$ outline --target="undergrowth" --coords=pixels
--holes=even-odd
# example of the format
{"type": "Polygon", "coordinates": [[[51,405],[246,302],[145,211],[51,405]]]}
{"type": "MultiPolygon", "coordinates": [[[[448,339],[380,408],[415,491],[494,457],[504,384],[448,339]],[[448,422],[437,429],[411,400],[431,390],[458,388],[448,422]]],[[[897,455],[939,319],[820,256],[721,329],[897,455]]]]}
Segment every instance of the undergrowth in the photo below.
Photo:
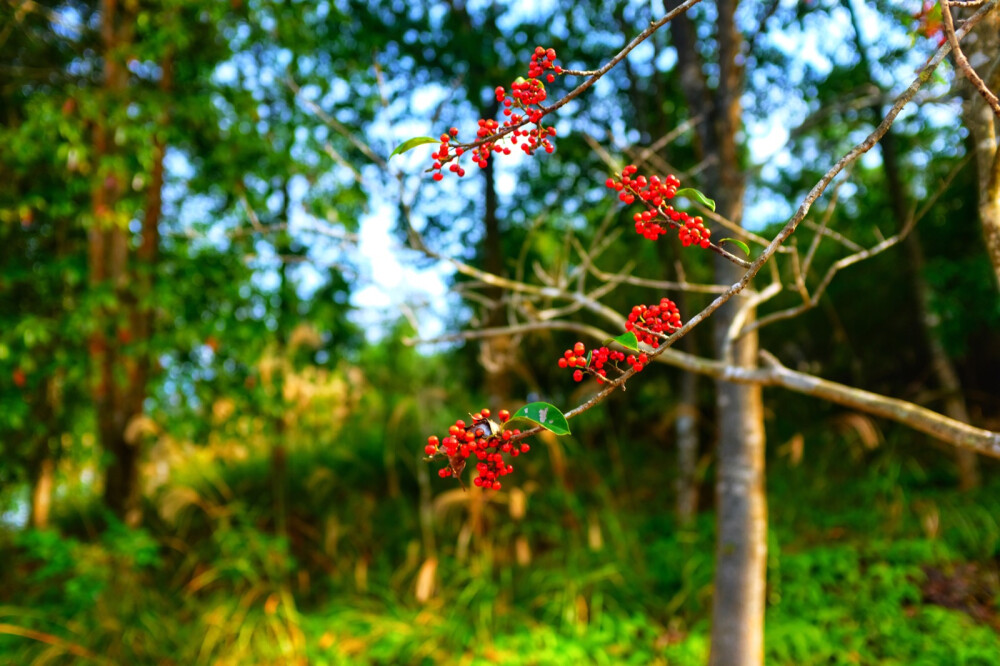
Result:
{"type": "MultiPolygon", "coordinates": [[[[149,498],[144,529],[129,530],[97,510],[97,500],[64,500],[57,515],[58,530],[2,534],[0,663],[217,664],[704,664],[707,656],[714,541],[713,513],[704,510],[693,525],[680,528],[671,517],[671,484],[653,476],[669,465],[670,451],[617,448],[618,462],[590,449],[569,475],[558,461],[583,445],[541,442],[520,487],[488,498],[425,478],[416,459],[397,458],[390,483],[381,457],[367,454],[377,442],[291,451],[284,487],[275,485],[270,458],[262,454],[237,461],[191,461],[149,498]],[[629,483],[616,493],[596,471],[616,466],[629,483]],[[647,461],[658,455],[664,464],[634,465],[630,457],[647,461]],[[274,511],[279,493],[285,498],[285,514],[274,511]]],[[[997,576],[1000,559],[1000,486],[994,483],[970,494],[959,493],[935,452],[918,461],[890,445],[844,457],[845,442],[818,440],[798,465],[775,456],[769,481],[770,531],[766,649],[768,664],[995,664],[1000,653],[997,576]]]]}

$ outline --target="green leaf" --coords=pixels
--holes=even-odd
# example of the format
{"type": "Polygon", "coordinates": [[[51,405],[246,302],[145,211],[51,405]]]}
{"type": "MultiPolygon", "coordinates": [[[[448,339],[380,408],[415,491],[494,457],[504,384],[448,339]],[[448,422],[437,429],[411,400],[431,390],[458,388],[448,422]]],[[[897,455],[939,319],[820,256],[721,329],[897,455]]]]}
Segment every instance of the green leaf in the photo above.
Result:
{"type": "Polygon", "coordinates": [[[398,154],[401,154],[421,145],[432,143],[439,143],[441,140],[430,137],[414,137],[402,143],[393,150],[389,157],[389,159],[398,154]]]}
{"type": "Polygon", "coordinates": [[[518,421],[525,422],[542,427],[558,435],[566,435],[570,433],[567,419],[559,409],[549,403],[541,402],[533,402],[522,407],[502,426],[505,431],[513,428],[512,424],[518,421]]]}
{"type": "Polygon", "coordinates": [[[701,192],[699,190],[692,188],[684,188],[677,190],[675,196],[680,196],[695,200],[708,208],[714,212],[716,207],[714,200],[707,197],[701,192]]]}
{"type": "Polygon", "coordinates": [[[591,360],[593,352],[593,350],[591,350],[587,352],[585,367],[590,367],[591,360]]]}
{"type": "Polygon", "coordinates": [[[736,245],[741,249],[742,249],[747,256],[750,256],[750,249],[748,245],[744,242],[734,238],[723,238],[718,241],[719,245],[726,242],[730,242],[736,245]]]}
{"type": "Polygon", "coordinates": [[[641,350],[638,345],[638,339],[634,332],[628,330],[627,332],[609,340],[611,342],[615,342],[624,347],[632,351],[641,352],[641,350]]]}

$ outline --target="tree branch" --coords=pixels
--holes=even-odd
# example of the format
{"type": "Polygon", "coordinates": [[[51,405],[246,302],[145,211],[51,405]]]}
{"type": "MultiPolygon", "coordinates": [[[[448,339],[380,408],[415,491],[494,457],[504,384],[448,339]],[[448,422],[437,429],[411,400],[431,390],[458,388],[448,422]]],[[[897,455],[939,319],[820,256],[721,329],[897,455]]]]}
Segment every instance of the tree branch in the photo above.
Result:
{"type": "MultiPolygon", "coordinates": [[[[789,369],[766,351],[761,352],[764,368],[746,368],[704,358],[673,349],[666,349],[657,356],[659,362],[681,369],[729,382],[779,387],[848,407],[910,427],[956,447],[975,451],[1000,460],[1000,434],[971,426],[910,402],[878,394],[789,369]]],[[[440,342],[478,339],[544,330],[559,330],[572,331],[599,341],[613,337],[608,331],[585,324],[561,321],[523,323],[515,326],[471,330],[427,340],[407,339],[406,344],[431,344],[440,342]]],[[[569,420],[600,403],[628,378],[624,374],[614,386],[607,386],[565,415],[569,420]]],[[[515,439],[523,439],[539,432],[540,427],[522,433],[515,439]]]]}
{"type": "MultiPolygon", "coordinates": [[[[940,0],[941,4],[944,29],[949,43],[953,51],[957,68],[970,83],[986,101],[996,116],[1000,118],[1000,99],[993,93],[979,76],[969,63],[961,48],[955,29],[950,7],[953,3],[948,0],[940,0]]],[[[988,12],[996,6],[997,0],[990,0],[978,13],[988,12]]]]}

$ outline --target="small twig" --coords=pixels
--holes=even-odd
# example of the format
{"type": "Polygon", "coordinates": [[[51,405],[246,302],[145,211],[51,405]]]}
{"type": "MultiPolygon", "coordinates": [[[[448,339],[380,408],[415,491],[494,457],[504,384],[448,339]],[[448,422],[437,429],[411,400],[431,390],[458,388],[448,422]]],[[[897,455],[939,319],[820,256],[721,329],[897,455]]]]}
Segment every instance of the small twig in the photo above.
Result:
{"type": "Polygon", "coordinates": [[[780,0],[771,0],[770,4],[766,7],[759,21],[757,28],[747,41],[747,45],[745,51],[747,57],[753,55],[757,39],[764,31],[766,27],[766,23],[775,13],[780,3],[780,0]]]}
{"type": "Polygon", "coordinates": [[[942,182],[939,188],[927,199],[922,207],[913,215],[914,223],[919,222],[929,211],[937,201],[947,190],[951,183],[958,174],[975,155],[973,152],[968,152],[963,159],[958,162],[951,170],[942,182]]]}
{"type": "Polygon", "coordinates": [[[301,89],[291,76],[285,78],[286,84],[292,91],[296,98],[325,124],[332,128],[344,137],[370,159],[385,170],[388,164],[370,148],[365,142],[360,139],[344,125],[328,114],[317,104],[301,95],[301,89]]]}
{"type": "MultiPolygon", "coordinates": [[[[956,64],[963,75],[986,101],[996,116],[1000,118],[1000,100],[989,88],[970,65],[960,46],[959,39],[956,33],[951,12],[950,5],[957,4],[946,0],[940,0],[944,30],[953,51],[956,64]]],[[[997,0],[989,0],[986,7],[979,11],[988,11],[995,5],[997,0]]]]}
{"type": "Polygon", "coordinates": [[[588,302],[598,303],[599,299],[616,289],[621,283],[617,283],[613,281],[608,281],[587,294],[579,294],[572,304],[559,308],[549,308],[545,310],[541,310],[537,314],[538,319],[543,320],[555,319],[573,313],[585,307],[588,302]]]}
{"type": "Polygon", "coordinates": [[[249,218],[254,231],[262,234],[266,232],[259,219],[255,211],[251,206],[244,193],[241,192],[239,196],[241,204],[242,204],[249,218]]]}
{"type": "MultiPolygon", "coordinates": [[[[648,164],[654,169],[662,173],[671,173],[675,175],[682,181],[686,181],[690,179],[693,173],[697,171],[697,167],[693,172],[686,171],[671,164],[664,158],[657,153],[647,154],[643,157],[640,157],[641,150],[620,141],[620,137],[609,130],[608,135],[609,139],[614,143],[616,148],[626,155],[632,163],[641,168],[648,164]]],[[[617,171],[621,170],[616,168],[617,171]]]]}
{"type": "Polygon", "coordinates": [[[658,154],[658,151],[668,145],[678,137],[694,128],[706,118],[703,114],[699,114],[682,122],[673,129],[662,136],[652,144],[644,148],[638,153],[637,160],[644,162],[652,155],[658,154]]]}
{"type": "Polygon", "coordinates": [[[670,281],[649,279],[623,273],[609,273],[602,271],[593,264],[588,264],[588,270],[597,278],[603,280],[613,280],[621,283],[661,290],[677,290],[695,293],[724,293],[728,288],[722,285],[691,283],[684,281],[670,281]]]}
{"type": "MultiPolygon", "coordinates": [[[[804,280],[809,271],[816,252],[827,228],[830,220],[839,200],[839,195],[841,188],[847,180],[846,178],[838,182],[834,189],[830,202],[822,219],[818,229],[811,242],[803,261],[801,274],[797,275],[797,282],[800,277],[804,280]]],[[[860,247],[855,251],[862,251],[860,247]]]]}
{"type": "Polygon", "coordinates": [[[834,240],[853,252],[863,251],[864,247],[836,231],[828,228],[824,226],[818,225],[810,220],[803,221],[805,227],[817,233],[830,238],[834,240]]]}
{"type": "Polygon", "coordinates": [[[805,299],[803,303],[783,310],[771,313],[751,323],[741,331],[740,336],[770,324],[794,317],[818,305],[820,299],[836,274],[843,269],[881,253],[905,239],[914,226],[914,221],[912,217],[900,232],[863,251],[842,258],[830,266],[823,278],[810,297],[805,299]]]}
{"type": "Polygon", "coordinates": [[[337,152],[329,141],[324,144],[324,151],[338,164],[348,169],[354,177],[355,182],[359,184],[362,183],[362,176],[358,170],[351,164],[338,152],[337,152]]]}

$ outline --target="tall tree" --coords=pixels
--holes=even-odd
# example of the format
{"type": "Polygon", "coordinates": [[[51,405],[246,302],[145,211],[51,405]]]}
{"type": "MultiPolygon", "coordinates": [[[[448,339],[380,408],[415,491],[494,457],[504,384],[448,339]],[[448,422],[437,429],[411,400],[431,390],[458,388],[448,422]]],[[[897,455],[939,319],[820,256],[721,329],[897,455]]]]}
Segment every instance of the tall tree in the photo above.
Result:
{"type": "MultiPolygon", "coordinates": [[[[717,386],[718,455],[716,477],[717,526],[716,567],[712,620],[711,663],[720,665],[759,664],[763,662],[763,636],[767,534],[767,514],[764,472],[765,438],[761,387],[718,381],[717,386]]],[[[718,211],[737,225],[741,223],[744,210],[745,175],[742,170],[738,134],[742,126],[741,97],[744,89],[743,36],[736,24],[736,0],[722,0],[716,4],[714,27],[717,52],[718,84],[709,86],[694,21],[686,15],[672,21],[671,32],[678,57],[679,79],[692,115],[703,115],[707,119],[697,128],[702,159],[711,159],[704,178],[704,187],[715,196],[718,211]]],[[[739,367],[756,367],[758,347],[756,332],[731,339],[734,320],[739,316],[752,320],[752,293],[749,289],[727,303],[715,315],[713,327],[717,357],[739,367]]],[[[715,257],[716,282],[730,285],[741,278],[743,270],[721,257],[715,257]]]]}

